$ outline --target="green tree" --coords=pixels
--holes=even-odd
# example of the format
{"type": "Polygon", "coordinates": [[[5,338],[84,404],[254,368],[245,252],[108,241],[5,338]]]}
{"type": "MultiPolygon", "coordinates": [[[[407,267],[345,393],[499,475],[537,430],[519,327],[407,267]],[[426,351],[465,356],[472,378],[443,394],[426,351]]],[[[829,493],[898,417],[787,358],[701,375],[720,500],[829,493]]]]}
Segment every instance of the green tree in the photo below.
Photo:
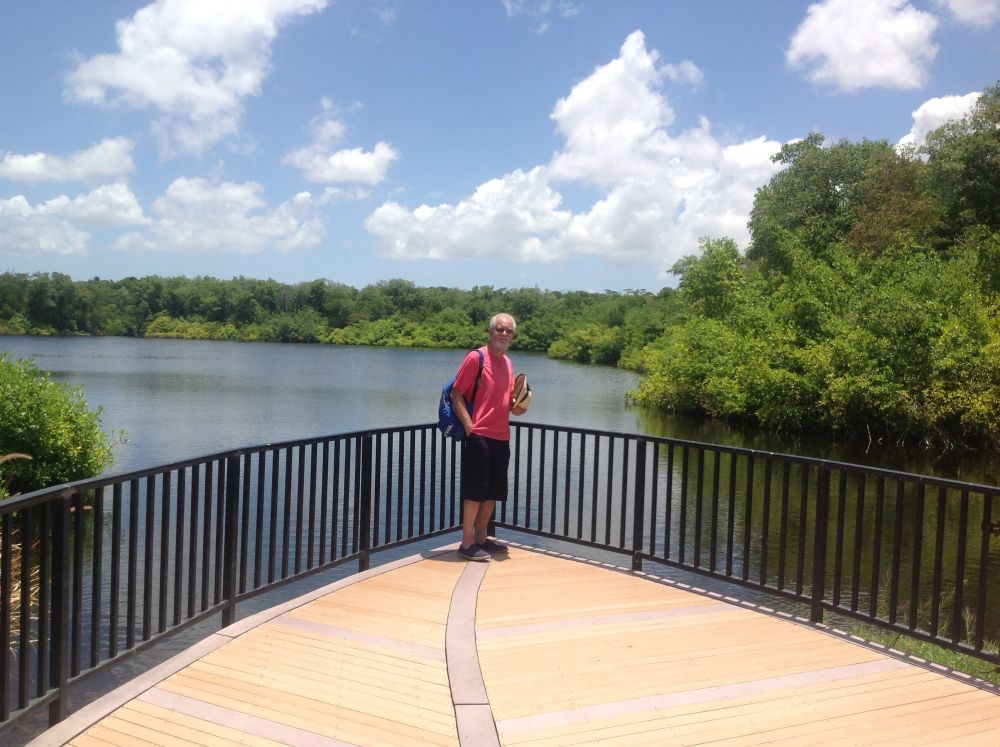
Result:
{"type": "Polygon", "coordinates": [[[590,323],[577,328],[552,343],[548,351],[550,356],[554,358],[571,360],[581,363],[616,364],[620,356],[623,344],[621,329],[600,324],[590,323]]]}
{"type": "Polygon", "coordinates": [[[824,136],[814,132],[804,140],[786,145],[771,159],[788,167],[774,176],[768,184],[758,190],[748,223],[752,241],[746,257],[763,262],[766,267],[784,272],[789,270],[789,249],[796,245],[812,256],[825,257],[831,247],[844,238],[854,225],[857,210],[864,200],[866,180],[874,165],[895,157],[893,147],[884,141],[840,142],[828,148],[823,147],[824,136]]]}
{"type": "Polygon", "coordinates": [[[922,153],[927,156],[930,189],[940,203],[944,219],[954,238],[960,237],[969,227],[984,226],[993,231],[1000,231],[1000,81],[983,91],[970,113],[959,120],[950,122],[928,134],[922,153]]]}
{"type": "Polygon", "coordinates": [[[709,318],[722,318],[732,311],[739,302],[746,280],[742,266],[742,260],[735,242],[730,239],[709,240],[701,239],[701,256],[687,256],[676,262],[671,271],[680,278],[679,287],[691,309],[709,318]]]}
{"type": "Polygon", "coordinates": [[[77,287],[69,276],[59,273],[45,274],[34,275],[28,289],[27,314],[34,326],[51,331],[63,331],[74,332],[80,329],[82,312],[81,301],[77,287]]]}
{"type": "Polygon", "coordinates": [[[856,253],[879,254],[898,244],[905,243],[939,249],[945,247],[938,201],[925,188],[927,165],[910,151],[900,153],[888,152],[874,153],[858,186],[858,202],[853,206],[852,225],[844,238],[856,253]]]}
{"type": "Polygon", "coordinates": [[[32,361],[9,360],[4,353],[0,358],[0,454],[25,453],[32,457],[31,461],[11,461],[4,465],[11,492],[25,492],[98,475],[113,462],[113,444],[102,430],[100,423],[101,409],[90,410],[80,390],[70,388],[52,380],[49,374],[40,372],[32,361]]]}
{"type": "Polygon", "coordinates": [[[0,319],[9,319],[14,316],[25,312],[27,305],[27,289],[29,281],[27,274],[6,272],[0,275],[0,319]]]}

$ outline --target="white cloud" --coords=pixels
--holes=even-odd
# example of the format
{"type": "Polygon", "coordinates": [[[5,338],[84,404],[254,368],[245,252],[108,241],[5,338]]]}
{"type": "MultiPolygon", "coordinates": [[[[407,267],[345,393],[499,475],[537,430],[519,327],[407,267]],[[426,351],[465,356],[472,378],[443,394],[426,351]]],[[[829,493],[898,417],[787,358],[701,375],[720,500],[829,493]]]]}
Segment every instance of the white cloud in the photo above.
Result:
{"type": "Polygon", "coordinates": [[[220,140],[237,134],[245,97],[258,94],[269,64],[271,45],[281,25],[296,16],[323,10],[328,0],[270,0],[264,3],[247,3],[240,0],[157,0],[116,25],[119,52],[97,55],[81,62],[67,77],[68,95],[76,101],[94,104],[116,103],[137,108],[154,108],[160,115],[153,128],[165,153],[177,148],[196,153],[220,140]]]}
{"type": "Polygon", "coordinates": [[[65,182],[112,178],[120,177],[132,171],[134,167],[131,153],[134,146],[133,141],[121,137],[106,139],[88,149],[63,157],[42,153],[24,154],[0,153],[0,177],[19,182],[33,183],[47,181],[65,182]]]}
{"type": "Polygon", "coordinates": [[[793,35],[785,57],[789,66],[808,69],[808,76],[815,83],[830,85],[848,92],[871,87],[909,89],[921,87],[927,75],[927,67],[938,52],[932,38],[939,22],[934,15],[914,8],[905,0],[822,0],[809,6],[806,17],[793,35]]]}
{"type": "Polygon", "coordinates": [[[674,112],[657,88],[662,75],[656,67],[658,54],[647,52],[642,32],[634,32],[624,42],[618,58],[596,69],[593,74],[575,85],[568,96],[558,101],[551,116],[567,145],[552,161],[552,173],[559,178],[581,180],[610,185],[624,178],[652,175],[636,173],[637,168],[651,171],[660,167],[658,155],[666,154],[671,144],[665,128],[674,120],[674,112]]]}
{"type": "Polygon", "coordinates": [[[413,211],[391,200],[371,213],[365,227],[378,238],[379,251],[393,257],[453,259],[478,258],[551,261],[581,254],[596,255],[616,263],[649,261],[665,272],[679,257],[696,252],[701,236],[729,236],[742,243],[748,239],[746,223],[756,189],[778,170],[769,158],[781,145],[762,137],[728,145],[716,139],[708,122],[675,134],[669,131],[675,114],[658,87],[669,75],[657,65],[658,55],[647,50],[641,31],[628,36],[617,58],[598,68],[555,105],[552,116],[566,144],[548,164],[514,172],[485,183],[455,205],[420,206],[413,211]],[[588,208],[576,213],[564,206],[559,187],[580,184],[595,185],[603,194],[588,208]]]}
{"type": "Polygon", "coordinates": [[[620,264],[650,259],[664,271],[686,254],[696,253],[700,237],[729,236],[744,244],[748,239],[747,220],[757,188],[766,183],[777,169],[769,158],[781,146],[762,137],[742,143],[724,146],[714,138],[706,121],[702,126],[671,139],[671,153],[686,153],[685,159],[673,154],[662,161],[663,170],[657,174],[622,180],[587,212],[574,215],[570,227],[547,243],[550,252],[558,256],[577,252],[596,255],[620,264]]]}
{"type": "MultiPolygon", "coordinates": [[[[303,171],[305,178],[311,181],[324,183],[335,182],[377,184],[384,179],[391,163],[398,158],[398,153],[387,143],[379,141],[372,151],[366,151],[359,147],[336,149],[335,145],[344,139],[347,129],[344,122],[324,116],[313,122],[313,142],[306,147],[289,153],[283,158],[283,162],[303,171]]],[[[324,100],[324,108],[329,110],[330,104],[324,100]]]]}
{"type": "Polygon", "coordinates": [[[387,5],[379,7],[377,6],[372,9],[376,17],[383,26],[390,26],[395,23],[397,14],[397,9],[390,5],[387,5]]]}
{"type": "Polygon", "coordinates": [[[930,99],[919,106],[912,114],[914,122],[910,132],[898,141],[898,146],[909,146],[920,147],[924,145],[928,133],[949,121],[961,119],[971,111],[980,95],[978,91],[969,94],[934,98],[930,99]]]}
{"type": "Polygon", "coordinates": [[[13,254],[81,255],[86,253],[91,236],[90,229],[143,225],[148,222],[136,198],[123,182],[103,186],[75,198],[62,195],[33,207],[23,195],[0,201],[0,236],[3,236],[2,251],[13,254]]]}
{"type": "Polygon", "coordinates": [[[115,183],[102,186],[86,194],[67,202],[65,213],[67,218],[96,228],[119,227],[146,225],[149,221],[137,199],[125,183],[115,183]]]}
{"type": "Polygon", "coordinates": [[[704,79],[704,75],[693,61],[686,60],[676,64],[666,64],[661,69],[662,74],[672,81],[677,82],[685,82],[696,87],[701,85],[704,79]]]}
{"type": "Polygon", "coordinates": [[[308,192],[300,193],[273,209],[269,209],[261,194],[261,185],[251,182],[241,184],[210,181],[199,178],[178,178],[170,185],[165,194],[155,200],[152,209],[155,219],[147,231],[133,233],[120,237],[115,245],[118,249],[128,251],[166,251],[258,253],[272,247],[283,252],[316,246],[326,233],[322,220],[314,215],[313,198],[308,192]]]}
{"type": "Polygon", "coordinates": [[[421,206],[412,212],[394,201],[385,202],[366,219],[365,227],[380,239],[383,252],[388,256],[400,258],[498,258],[518,260],[545,260],[555,258],[539,238],[565,227],[570,219],[570,212],[559,209],[561,197],[548,186],[545,171],[541,166],[526,173],[519,170],[480,185],[471,196],[454,205],[421,206]]]}
{"type": "Polygon", "coordinates": [[[4,253],[27,255],[41,254],[61,256],[79,254],[85,254],[90,234],[63,218],[59,211],[60,205],[42,204],[33,208],[22,195],[9,199],[0,199],[0,233],[3,237],[2,249],[4,253]]]}
{"type": "Polygon", "coordinates": [[[323,192],[317,199],[317,205],[322,205],[324,206],[337,204],[349,201],[358,201],[370,198],[371,194],[369,190],[359,187],[350,187],[346,188],[334,187],[326,187],[323,192]]]}
{"type": "Polygon", "coordinates": [[[1000,0],[935,0],[935,4],[948,10],[958,23],[976,27],[988,28],[1000,19],[1000,0]]]}
{"type": "Polygon", "coordinates": [[[582,4],[573,0],[502,0],[508,18],[525,17],[535,23],[535,31],[540,34],[545,33],[552,25],[551,18],[555,16],[566,19],[574,17],[582,13],[582,4]]]}

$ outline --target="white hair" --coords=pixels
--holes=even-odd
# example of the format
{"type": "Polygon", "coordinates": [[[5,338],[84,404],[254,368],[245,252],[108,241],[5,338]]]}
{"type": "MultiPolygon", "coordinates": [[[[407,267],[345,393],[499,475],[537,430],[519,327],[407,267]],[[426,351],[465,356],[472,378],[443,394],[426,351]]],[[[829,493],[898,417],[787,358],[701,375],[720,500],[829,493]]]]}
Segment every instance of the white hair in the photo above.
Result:
{"type": "Polygon", "coordinates": [[[494,315],[490,318],[489,325],[489,329],[492,330],[495,328],[497,319],[502,316],[509,317],[512,322],[512,326],[516,331],[516,321],[512,315],[506,312],[502,312],[494,315]]]}

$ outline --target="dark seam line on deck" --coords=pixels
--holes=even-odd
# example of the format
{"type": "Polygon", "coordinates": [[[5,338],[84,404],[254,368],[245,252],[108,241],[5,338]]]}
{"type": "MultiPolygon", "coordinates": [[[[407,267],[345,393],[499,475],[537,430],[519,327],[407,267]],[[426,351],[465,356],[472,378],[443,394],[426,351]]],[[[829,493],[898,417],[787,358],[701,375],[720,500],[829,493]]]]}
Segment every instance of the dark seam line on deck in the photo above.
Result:
{"type": "Polygon", "coordinates": [[[445,662],[444,652],[437,648],[404,641],[386,636],[373,634],[318,622],[289,617],[283,617],[270,621],[271,625],[316,633],[323,636],[409,655],[436,662],[445,662]]]}
{"type": "Polygon", "coordinates": [[[719,602],[703,604],[691,607],[651,610],[638,612],[596,615],[588,617],[584,616],[569,620],[562,620],[492,629],[480,631],[479,637],[489,639],[533,634],[556,630],[567,630],[607,625],[638,623],[683,617],[717,614],[730,612],[734,609],[732,605],[719,602]]]}
{"type": "Polygon", "coordinates": [[[822,683],[840,681],[909,668],[908,664],[887,658],[878,660],[736,683],[634,698],[533,715],[507,719],[498,724],[498,731],[509,734],[575,724],[636,714],[651,714],[657,711],[696,704],[721,702],[769,694],[822,683]]]}
{"type": "Polygon", "coordinates": [[[490,563],[468,563],[454,587],[448,617],[446,632],[446,658],[450,689],[455,712],[459,743],[463,747],[499,747],[500,743],[495,721],[486,691],[479,660],[476,641],[476,609],[479,589],[490,563]]]}
{"type": "Polygon", "coordinates": [[[269,719],[171,692],[156,687],[143,693],[138,700],[198,719],[236,730],[245,735],[272,740],[284,744],[295,745],[299,747],[360,747],[356,743],[323,736],[314,732],[269,719]]]}

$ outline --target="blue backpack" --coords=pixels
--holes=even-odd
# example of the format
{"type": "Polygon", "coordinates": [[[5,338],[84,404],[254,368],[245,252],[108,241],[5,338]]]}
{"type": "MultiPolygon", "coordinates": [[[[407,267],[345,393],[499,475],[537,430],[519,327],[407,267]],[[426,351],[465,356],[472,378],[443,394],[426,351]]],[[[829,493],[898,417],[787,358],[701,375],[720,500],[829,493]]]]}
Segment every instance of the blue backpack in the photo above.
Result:
{"type": "MultiPolygon", "coordinates": [[[[443,387],[438,410],[438,429],[446,436],[459,441],[463,440],[466,434],[463,426],[454,412],[451,400],[451,394],[455,382],[454,378],[443,387]]],[[[477,349],[479,356],[479,373],[472,394],[471,399],[467,404],[467,409],[471,417],[475,398],[481,378],[484,362],[482,351],[477,349]]]]}

